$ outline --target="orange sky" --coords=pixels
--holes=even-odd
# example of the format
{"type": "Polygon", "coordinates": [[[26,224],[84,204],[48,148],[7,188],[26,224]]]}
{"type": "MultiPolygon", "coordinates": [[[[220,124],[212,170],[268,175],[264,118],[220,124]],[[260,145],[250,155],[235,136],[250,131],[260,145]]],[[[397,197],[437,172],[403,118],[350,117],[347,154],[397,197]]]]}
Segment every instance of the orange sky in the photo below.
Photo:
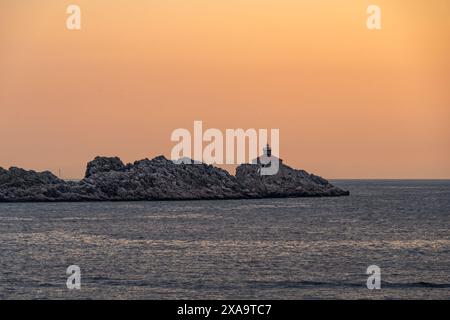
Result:
{"type": "Polygon", "coordinates": [[[2,0],[0,6],[0,166],[8,168],[13,165],[36,170],[62,170],[63,178],[77,178],[83,175],[86,162],[98,155],[118,155],[126,162],[162,154],[169,156],[174,143],[170,141],[170,133],[177,128],[192,128],[194,120],[202,120],[205,128],[280,128],[280,155],[287,164],[330,178],[450,178],[450,2],[446,0],[347,0],[343,2],[332,0],[135,0],[30,0],[26,1],[2,0]],[[78,4],[82,11],[82,31],[66,30],[66,9],[69,4],[78,4]],[[368,4],[378,4],[382,10],[382,31],[369,31],[366,26],[368,4]]]}

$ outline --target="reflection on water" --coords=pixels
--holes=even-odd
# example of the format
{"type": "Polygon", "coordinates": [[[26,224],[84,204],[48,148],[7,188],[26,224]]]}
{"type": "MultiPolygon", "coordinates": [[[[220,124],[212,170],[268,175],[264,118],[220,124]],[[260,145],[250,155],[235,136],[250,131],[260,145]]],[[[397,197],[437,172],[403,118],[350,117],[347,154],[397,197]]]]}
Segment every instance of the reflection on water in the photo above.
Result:
{"type": "Polygon", "coordinates": [[[352,192],[351,197],[325,198],[167,202],[101,203],[70,203],[0,204],[0,299],[88,298],[93,299],[236,298],[265,299],[364,298],[450,298],[450,181],[336,181],[337,185],[352,192]],[[66,268],[73,264],[80,265],[82,274],[82,291],[66,290],[66,268]],[[380,266],[382,274],[382,290],[370,291],[366,288],[366,268],[373,264],[380,266]]]}

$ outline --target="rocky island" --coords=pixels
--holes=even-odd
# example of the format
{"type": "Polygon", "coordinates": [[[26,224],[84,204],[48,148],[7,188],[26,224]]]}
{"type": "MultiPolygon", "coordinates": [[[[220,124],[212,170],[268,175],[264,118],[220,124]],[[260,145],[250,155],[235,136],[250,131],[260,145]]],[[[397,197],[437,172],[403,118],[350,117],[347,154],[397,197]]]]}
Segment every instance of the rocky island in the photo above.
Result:
{"type": "Polygon", "coordinates": [[[220,168],[205,164],[177,164],[163,156],[159,156],[151,160],[147,159],[136,161],[131,164],[125,164],[117,157],[97,157],[87,165],[85,177],[79,181],[64,181],[48,171],[38,173],[34,171],[13,167],[7,170],[0,167],[0,202],[47,202],[70,201],[128,201],[151,200],[238,199],[281,197],[309,197],[342,196],[349,195],[349,192],[336,187],[321,177],[281,164],[277,175],[263,176],[259,174],[260,164],[244,164],[237,167],[235,176],[220,168]]]}

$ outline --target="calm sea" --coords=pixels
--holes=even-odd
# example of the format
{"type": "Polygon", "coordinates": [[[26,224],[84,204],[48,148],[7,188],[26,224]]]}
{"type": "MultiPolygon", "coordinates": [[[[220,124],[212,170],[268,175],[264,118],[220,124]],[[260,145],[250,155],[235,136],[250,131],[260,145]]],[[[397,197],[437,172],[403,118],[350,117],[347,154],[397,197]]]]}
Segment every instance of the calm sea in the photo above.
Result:
{"type": "Polygon", "coordinates": [[[351,197],[212,201],[96,203],[64,203],[0,204],[0,299],[166,299],[170,298],[215,299],[227,298],[246,299],[358,299],[362,298],[379,299],[450,299],[450,181],[361,181],[339,180],[334,184],[351,191],[351,197]],[[81,290],[68,290],[66,270],[69,265],[78,265],[81,269],[81,290]],[[381,290],[368,290],[366,270],[371,264],[381,267],[381,290]]]}

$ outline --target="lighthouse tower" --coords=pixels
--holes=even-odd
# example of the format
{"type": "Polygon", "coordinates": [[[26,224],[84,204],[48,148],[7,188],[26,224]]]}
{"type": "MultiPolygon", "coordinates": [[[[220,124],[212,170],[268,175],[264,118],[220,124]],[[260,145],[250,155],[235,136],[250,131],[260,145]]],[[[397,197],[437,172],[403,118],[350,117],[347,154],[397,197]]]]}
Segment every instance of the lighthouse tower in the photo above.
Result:
{"type": "Polygon", "coordinates": [[[282,160],[272,155],[272,150],[269,144],[267,143],[265,147],[263,149],[263,154],[252,161],[252,164],[257,164],[262,166],[263,167],[269,167],[271,166],[271,162],[275,160],[276,159],[278,159],[280,164],[281,164],[282,160]]]}
{"type": "Polygon", "coordinates": [[[272,156],[271,152],[272,152],[270,145],[267,143],[263,150],[263,154],[268,157],[271,157],[272,156]]]}

